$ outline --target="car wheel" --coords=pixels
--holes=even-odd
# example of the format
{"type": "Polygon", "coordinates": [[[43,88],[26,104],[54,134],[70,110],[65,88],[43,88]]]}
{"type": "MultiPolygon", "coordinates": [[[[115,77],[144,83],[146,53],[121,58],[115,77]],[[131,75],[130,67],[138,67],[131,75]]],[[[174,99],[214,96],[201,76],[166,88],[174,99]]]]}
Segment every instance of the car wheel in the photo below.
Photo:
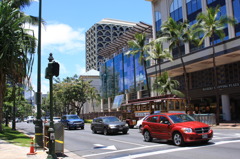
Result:
{"type": "Polygon", "coordinates": [[[144,141],[149,142],[153,141],[152,140],[152,138],[150,132],[146,130],[144,133],[144,141]]]}
{"type": "Polygon", "coordinates": [[[97,132],[93,126],[92,128],[92,133],[94,134],[98,133],[97,132]]]}
{"type": "Polygon", "coordinates": [[[176,146],[180,146],[184,145],[184,141],[182,135],[180,133],[176,132],[177,133],[174,133],[173,137],[173,141],[176,146]]]}
{"type": "Polygon", "coordinates": [[[84,126],[82,126],[81,129],[84,129],[84,126]]]}
{"type": "Polygon", "coordinates": [[[108,131],[107,128],[104,128],[103,133],[104,135],[108,135],[108,131]]]}

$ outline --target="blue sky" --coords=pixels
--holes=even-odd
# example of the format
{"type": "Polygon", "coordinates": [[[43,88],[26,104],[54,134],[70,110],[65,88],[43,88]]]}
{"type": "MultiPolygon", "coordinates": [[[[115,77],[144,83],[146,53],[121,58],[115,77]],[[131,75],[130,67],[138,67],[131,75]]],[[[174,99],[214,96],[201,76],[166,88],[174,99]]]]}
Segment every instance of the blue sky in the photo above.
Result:
{"type": "MultiPolygon", "coordinates": [[[[60,79],[71,77],[75,74],[80,75],[85,72],[85,33],[91,26],[105,18],[115,19],[132,22],[137,22],[141,21],[152,25],[152,19],[151,2],[143,0],[42,0],[42,17],[46,22],[46,26],[42,30],[41,62],[41,72],[42,76],[41,81],[42,85],[41,87],[42,93],[47,93],[49,90],[49,81],[44,78],[45,70],[47,66],[49,53],[52,52],[55,60],[60,63],[60,79]]],[[[33,2],[30,6],[25,8],[24,12],[30,15],[38,16],[39,2],[33,2]]],[[[36,52],[32,75],[32,84],[35,92],[37,88],[37,50],[36,52]]],[[[36,38],[38,35],[38,28],[37,27],[32,27],[35,31],[36,38]]]]}

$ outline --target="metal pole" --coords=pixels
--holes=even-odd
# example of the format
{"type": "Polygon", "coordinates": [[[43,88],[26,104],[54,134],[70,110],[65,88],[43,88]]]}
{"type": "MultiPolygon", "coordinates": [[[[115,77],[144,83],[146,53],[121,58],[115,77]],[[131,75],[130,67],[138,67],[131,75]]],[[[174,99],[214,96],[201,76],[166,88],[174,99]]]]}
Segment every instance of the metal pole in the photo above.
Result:
{"type": "MultiPolygon", "coordinates": [[[[49,89],[50,93],[50,126],[48,130],[49,136],[50,134],[49,139],[49,152],[47,158],[48,159],[57,159],[57,157],[55,153],[55,136],[53,120],[53,75],[51,71],[49,72],[51,72],[49,76],[49,83],[50,91],[49,89]]],[[[49,63],[51,63],[53,59],[53,58],[51,53],[50,52],[49,63]]],[[[48,64],[48,69],[50,69],[49,66],[48,64]]]]}
{"type": "Polygon", "coordinates": [[[37,115],[35,123],[35,141],[38,147],[43,148],[43,127],[41,117],[42,116],[41,113],[41,28],[42,10],[42,0],[39,0],[39,14],[38,31],[38,65],[37,72],[38,70],[37,77],[37,90],[36,94],[37,108],[37,115]]]}

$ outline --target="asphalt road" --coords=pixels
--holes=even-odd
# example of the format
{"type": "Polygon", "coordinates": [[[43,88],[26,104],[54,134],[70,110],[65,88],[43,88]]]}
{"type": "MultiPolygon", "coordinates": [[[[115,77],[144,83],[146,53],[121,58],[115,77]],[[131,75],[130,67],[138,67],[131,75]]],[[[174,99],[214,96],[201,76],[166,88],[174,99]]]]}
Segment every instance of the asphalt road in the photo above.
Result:
{"type": "MultiPolygon", "coordinates": [[[[207,144],[198,144],[200,143],[188,144],[183,147],[178,147],[172,144],[165,141],[157,140],[153,140],[153,142],[144,142],[142,136],[137,129],[130,129],[128,134],[121,134],[104,136],[103,134],[92,134],[90,128],[90,124],[86,124],[84,130],[79,129],[77,130],[64,130],[64,148],[69,150],[74,153],[84,158],[88,159],[111,159],[116,158],[125,159],[136,158],[149,159],[147,158],[156,159],[162,158],[167,159],[193,159],[234,159],[239,158],[240,154],[240,129],[214,129],[214,138],[207,144]]],[[[23,123],[17,123],[17,128],[21,128],[22,130],[26,131],[30,134],[34,134],[34,125],[31,123],[29,124],[21,122],[23,123]]]]}

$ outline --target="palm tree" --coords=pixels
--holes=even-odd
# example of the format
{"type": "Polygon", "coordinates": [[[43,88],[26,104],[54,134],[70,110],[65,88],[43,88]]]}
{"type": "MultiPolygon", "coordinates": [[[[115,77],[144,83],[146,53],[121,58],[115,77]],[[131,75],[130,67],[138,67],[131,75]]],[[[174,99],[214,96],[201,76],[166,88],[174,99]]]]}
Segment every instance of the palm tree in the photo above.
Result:
{"type": "Polygon", "coordinates": [[[214,83],[216,99],[216,105],[217,103],[216,110],[216,123],[219,124],[219,99],[218,91],[217,86],[218,85],[217,80],[217,71],[215,57],[215,46],[214,39],[215,41],[215,36],[217,36],[221,39],[223,39],[225,36],[224,30],[223,30],[226,26],[226,24],[230,24],[233,25],[236,23],[235,19],[225,16],[221,16],[219,19],[218,15],[220,11],[220,7],[219,5],[215,8],[207,8],[207,12],[205,13],[199,13],[196,19],[197,19],[198,22],[197,23],[194,27],[195,27],[195,32],[198,33],[202,33],[203,37],[199,43],[200,46],[202,44],[205,38],[209,37],[211,41],[213,50],[213,63],[214,79],[214,83]]]}
{"type": "Polygon", "coordinates": [[[147,46],[150,46],[150,51],[148,51],[146,52],[150,55],[145,59],[148,60],[152,59],[156,61],[157,61],[157,62],[159,66],[159,72],[161,76],[161,60],[163,59],[167,59],[171,61],[172,61],[173,58],[169,51],[169,49],[163,49],[163,47],[162,43],[153,41],[154,42],[149,43],[151,44],[147,46]]]}
{"type": "Polygon", "coordinates": [[[143,65],[146,76],[146,82],[148,93],[149,98],[151,96],[150,94],[150,90],[148,80],[146,65],[146,49],[145,44],[146,38],[146,34],[137,33],[134,37],[136,38],[133,40],[128,41],[128,45],[132,50],[129,51],[125,54],[128,55],[135,55],[139,53],[140,54],[139,61],[142,65],[143,65]]]}
{"type": "Polygon", "coordinates": [[[92,104],[93,112],[95,112],[94,102],[93,101],[95,100],[99,102],[100,100],[101,99],[99,94],[98,93],[98,92],[95,87],[89,87],[88,92],[89,99],[90,99],[92,104]]]}
{"type": "MultiPolygon", "coordinates": [[[[26,76],[30,75],[31,70],[33,62],[33,54],[35,50],[36,44],[36,40],[33,36],[29,34],[31,30],[22,28],[22,25],[28,17],[24,17],[18,16],[22,13],[17,9],[11,7],[11,2],[7,3],[0,0],[0,91],[0,123],[2,122],[2,116],[3,100],[4,92],[6,87],[6,83],[7,77],[11,81],[18,83],[22,81],[26,76]]],[[[2,130],[2,126],[0,125],[0,133],[2,130]]]]}
{"type": "Polygon", "coordinates": [[[166,21],[164,22],[161,28],[161,37],[155,40],[156,41],[162,41],[162,39],[163,39],[169,42],[169,49],[172,50],[175,48],[177,48],[178,52],[178,57],[180,57],[184,73],[185,87],[187,103],[188,107],[190,103],[189,95],[189,91],[188,82],[187,73],[184,61],[183,60],[183,56],[181,52],[181,45],[187,42],[191,42],[195,43],[197,41],[197,37],[193,36],[196,34],[193,34],[191,29],[190,26],[187,21],[181,22],[177,22],[172,19],[171,17],[166,21]]]}
{"type": "Polygon", "coordinates": [[[179,85],[179,82],[176,80],[171,80],[171,79],[168,74],[169,73],[165,71],[162,75],[157,77],[153,85],[153,89],[159,92],[161,96],[162,95],[166,95],[169,94],[176,95],[180,97],[184,97],[184,94],[176,89],[179,85]]]}
{"type": "MultiPolygon", "coordinates": [[[[159,66],[159,76],[161,76],[161,60],[163,59],[167,59],[171,61],[172,61],[172,56],[169,51],[169,49],[163,49],[163,47],[162,43],[153,41],[154,42],[151,42],[149,46],[150,46],[150,51],[146,52],[150,55],[147,58],[147,60],[153,59],[153,60],[157,61],[157,62],[159,66]]],[[[156,79],[157,77],[157,65],[155,65],[156,79]]]]}
{"type": "MultiPolygon", "coordinates": [[[[21,17],[25,17],[24,25],[26,23],[28,23],[32,25],[38,25],[39,18],[34,16],[28,15],[27,15],[23,12],[21,10],[25,8],[25,7],[30,6],[31,2],[36,1],[34,0],[1,0],[5,3],[10,3],[11,7],[17,9],[19,9],[20,10],[20,14],[21,17]]],[[[42,20],[42,24],[45,24],[45,22],[46,21],[42,20]]]]}

